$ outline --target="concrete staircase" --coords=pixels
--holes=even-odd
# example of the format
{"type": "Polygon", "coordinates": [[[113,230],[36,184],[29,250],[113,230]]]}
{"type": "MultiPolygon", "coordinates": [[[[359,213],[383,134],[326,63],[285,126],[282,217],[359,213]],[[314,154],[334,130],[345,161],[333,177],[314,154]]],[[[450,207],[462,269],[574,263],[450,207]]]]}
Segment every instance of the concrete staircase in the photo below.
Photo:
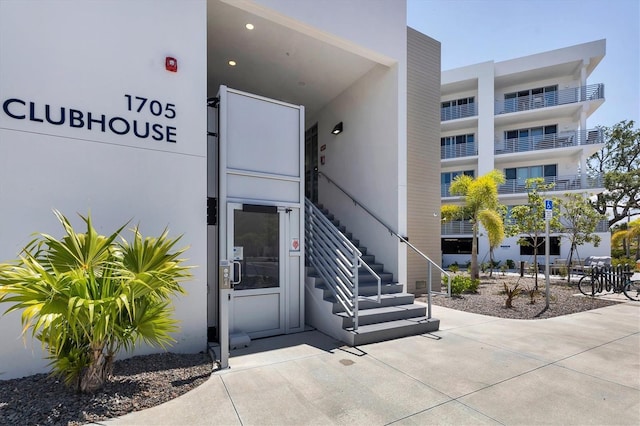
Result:
{"type": "Polygon", "coordinates": [[[355,331],[353,318],[346,313],[322,278],[316,275],[313,268],[307,268],[305,284],[305,301],[306,323],[321,331],[352,346],[360,345],[435,331],[439,329],[439,319],[428,319],[425,305],[414,303],[414,295],[403,292],[403,285],[394,281],[393,274],[384,271],[384,264],[376,263],[375,256],[367,252],[367,248],[360,246],[359,240],[355,239],[328,211],[320,206],[322,212],[363,254],[361,258],[381,277],[381,301],[377,304],[377,281],[363,266],[359,270],[359,327],[355,331]]]}

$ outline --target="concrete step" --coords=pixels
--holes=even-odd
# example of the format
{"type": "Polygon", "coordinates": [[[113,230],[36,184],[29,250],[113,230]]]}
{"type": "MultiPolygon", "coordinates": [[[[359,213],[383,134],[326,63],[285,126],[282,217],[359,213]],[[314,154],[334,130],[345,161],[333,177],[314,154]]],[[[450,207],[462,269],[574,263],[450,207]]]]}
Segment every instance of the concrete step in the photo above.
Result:
{"type": "MultiPolygon", "coordinates": [[[[371,282],[367,283],[359,283],[359,296],[368,296],[377,295],[378,291],[377,286],[377,282],[371,282]]],[[[381,294],[401,293],[403,290],[403,285],[399,283],[395,282],[390,282],[386,283],[381,283],[381,294]]]]}
{"type": "MultiPolygon", "coordinates": [[[[367,265],[373,270],[380,275],[381,272],[384,272],[384,266],[383,264],[369,263],[367,261],[367,265]]],[[[361,267],[359,270],[359,276],[366,275],[371,275],[367,268],[361,267]]]]}
{"type": "MultiPolygon", "coordinates": [[[[365,296],[360,296],[359,301],[359,305],[360,309],[369,309],[392,306],[405,305],[413,304],[415,297],[413,294],[405,293],[391,293],[389,294],[381,294],[380,303],[377,300],[377,295],[365,296]]],[[[342,305],[338,303],[332,294],[324,299],[327,302],[333,304],[332,312],[337,313],[344,312],[342,305]]]]}
{"type": "Polygon", "coordinates": [[[434,318],[429,319],[426,317],[418,317],[409,319],[402,319],[383,323],[379,323],[359,326],[357,330],[352,329],[348,330],[352,338],[350,343],[355,346],[367,344],[409,336],[427,333],[439,330],[439,320],[434,318]]]}
{"type": "Polygon", "coordinates": [[[370,265],[375,264],[375,256],[373,255],[368,254],[361,256],[361,257],[363,261],[370,265]]]}
{"type": "MultiPolygon", "coordinates": [[[[359,296],[377,296],[378,292],[377,282],[370,283],[359,284],[359,296]]],[[[402,293],[403,289],[402,284],[392,282],[390,283],[381,283],[381,294],[397,294],[402,293]]],[[[323,279],[319,278],[315,283],[315,287],[323,290],[323,298],[328,301],[332,301],[333,293],[326,284],[323,279]]]]}
{"type": "MultiPolygon", "coordinates": [[[[409,304],[407,305],[389,306],[376,308],[364,309],[360,309],[358,313],[358,322],[360,326],[387,322],[391,322],[396,320],[423,317],[426,315],[426,306],[415,304],[409,304]]],[[[347,329],[353,326],[355,320],[344,312],[335,314],[343,319],[343,328],[347,329]]]]}
{"type": "MultiPolygon", "coordinates": [[[[370,283],[377,283],[377,279],[365,268],[359,268],[359,284],[360,286],[364,285],[368,285],[370,283]]],[[[377,272],[377,275],[380,277],[382,285],[383,284],[389,283],[393,281],[393,274],[385,272],[377,272]]]]}

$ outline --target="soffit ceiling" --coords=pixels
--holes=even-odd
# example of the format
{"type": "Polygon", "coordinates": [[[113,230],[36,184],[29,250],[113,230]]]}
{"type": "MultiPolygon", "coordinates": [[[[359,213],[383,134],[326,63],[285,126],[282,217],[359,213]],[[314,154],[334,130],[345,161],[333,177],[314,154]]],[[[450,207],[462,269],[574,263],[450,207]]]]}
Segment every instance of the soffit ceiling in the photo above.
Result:
{"type": "Polygon", "coordinates": [[[216,96],[220,85],[291,103],[305,106],[307,116],[311,116],[375,66],[375,62],[269,20],[217,0],[209,0],[207,10],[208,34],[207,38],[208,70],[208,97],[216,96]],[[244,28],[248,22],[256,27],[251,31],[244,28]],[[230,59],[238,64],[233,68],[227,64],[230,59]]]}

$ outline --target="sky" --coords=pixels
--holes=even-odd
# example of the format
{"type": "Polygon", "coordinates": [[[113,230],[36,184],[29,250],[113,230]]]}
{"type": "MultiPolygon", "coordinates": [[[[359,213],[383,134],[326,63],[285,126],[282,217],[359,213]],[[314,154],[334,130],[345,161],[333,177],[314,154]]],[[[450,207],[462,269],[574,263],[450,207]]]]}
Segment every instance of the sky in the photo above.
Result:
{"type": "Polygon", "coordinates": [[[623,120],[635,120],[636,128],[640,127],[640,0],[407,0],[407,25],[441,42],[442,71],[492,60],[498,62],[606,38],[606,55],[587,80],[587,84],[605,83],[605,103],[587,119],[587,127],[605,126],[609,127],[623,120]]]}

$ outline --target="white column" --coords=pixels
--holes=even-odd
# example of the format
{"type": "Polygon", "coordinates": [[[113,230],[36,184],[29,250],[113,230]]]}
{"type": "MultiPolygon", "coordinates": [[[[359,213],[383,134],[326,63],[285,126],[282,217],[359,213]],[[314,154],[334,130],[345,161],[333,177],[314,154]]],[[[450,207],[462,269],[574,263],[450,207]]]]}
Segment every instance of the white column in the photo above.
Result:
{"type": "Polygon", "coordinates": [[[495,79],[494,64],[491,60],[490,62],[483,63],[478,71],[478,97],[477,101],[478,109],[478,130],[476,143],[478,144],[478,171],[477,176],[484,175],[494,168],[495,137],[494,131],[495,79]]]}
{"type": "MultiPolygon", "coordinates": [[[[587,116],[587,104],[583,102],[580,112],[579,132],[580,136],[580,144],[586,144],[587,128],[586,120],[587,116]]],[[[586,189],[587,178],[586,173],[586,159],[583,148],[580,160],[581,182],[581,188],[586,189]]],[[[580,72],[581,95],[586,95],[587,61],[583,59],[583,63],[581,67],[580,72]]],[[[584,97],[582,99],[584,102],[584,97]]]]}

